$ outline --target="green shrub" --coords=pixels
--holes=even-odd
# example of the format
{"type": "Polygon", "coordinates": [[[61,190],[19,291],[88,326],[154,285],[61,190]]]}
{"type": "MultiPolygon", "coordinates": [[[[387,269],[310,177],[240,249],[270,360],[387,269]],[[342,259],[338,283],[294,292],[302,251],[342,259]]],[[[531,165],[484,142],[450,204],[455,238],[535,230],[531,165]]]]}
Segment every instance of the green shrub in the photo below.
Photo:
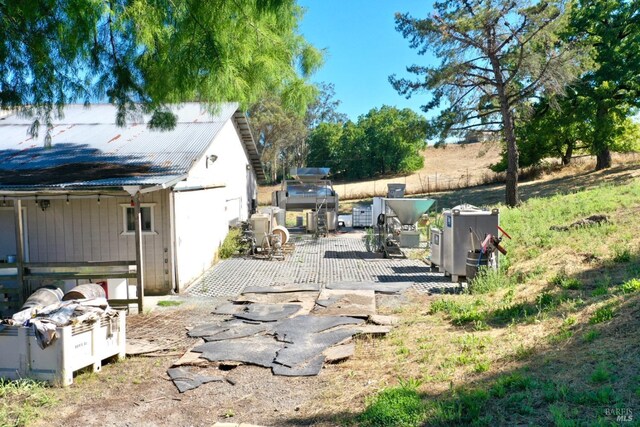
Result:
{"type": "Polygon", "coordinates": [[[223,242],[219,250],[219,255],[221,259],[225,259],[229,258],[238,252],[241,246],[240,240],[241,234],[241,230],[237,228],[231,228],[228,233],[223,242]]]}
{"type": "Polygon", "coordinates": [[[358,416],[358,421],[361,426],[370,427],[419,426],[422,422],[425,415],[425,407],[416,389],[415,384],[405,383],[397,387],[386,389],[374,396],[368,404],[364,412],[358,416]]]}

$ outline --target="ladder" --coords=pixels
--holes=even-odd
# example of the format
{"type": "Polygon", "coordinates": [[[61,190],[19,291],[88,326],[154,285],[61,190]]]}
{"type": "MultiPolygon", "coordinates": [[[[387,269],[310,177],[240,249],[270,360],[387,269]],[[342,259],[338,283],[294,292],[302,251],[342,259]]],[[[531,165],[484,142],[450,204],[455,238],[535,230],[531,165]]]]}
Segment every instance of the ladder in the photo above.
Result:
{"type": "Polygon", "coordinates": [[[322,236],[327,236],[328,232],[327,221],[327,200],[326,195],[323,197],[316,197],[316,224],[315,231],[314,235],[317,237],[322,236]]]}

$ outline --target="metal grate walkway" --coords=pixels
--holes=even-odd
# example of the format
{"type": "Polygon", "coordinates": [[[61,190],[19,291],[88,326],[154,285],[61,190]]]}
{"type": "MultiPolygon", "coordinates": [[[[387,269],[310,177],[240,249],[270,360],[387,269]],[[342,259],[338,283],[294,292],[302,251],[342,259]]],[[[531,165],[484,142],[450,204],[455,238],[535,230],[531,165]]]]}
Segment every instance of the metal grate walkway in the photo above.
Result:
{"type": "Polygon", "coordinates": [[[382,259],[379,255],[368,252],[362,239],[352,237],[338,236],[317,239],[305,235],[293,236],[295,247],[293,253],[287,255],[283,261],[248,258],[234,258],[222,261],[205,273],[201,279],[187,290],[188,294],[194,296],[238,296],[246,286],[269,287],[296,284],[315,284],[321,287],[327,283],[343,281],[404,282],[413,282],[413,288],[420,292],[455,292],[459,286],[441,273],[431,272],[429,267],[419,260],[403,259],[382,259]]]}

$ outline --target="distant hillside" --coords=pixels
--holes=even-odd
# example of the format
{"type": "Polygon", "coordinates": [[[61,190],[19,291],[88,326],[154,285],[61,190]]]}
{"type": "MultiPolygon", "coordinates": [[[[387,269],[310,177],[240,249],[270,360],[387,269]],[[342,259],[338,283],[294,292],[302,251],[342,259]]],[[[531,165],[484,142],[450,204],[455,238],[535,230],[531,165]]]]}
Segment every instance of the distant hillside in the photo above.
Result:
{"type": "MultiPolygon", "coordinates": [[[[406,183],[408,193],[425,193],[433,191],[437,188],[441,190],[458,188],[485,182],[495,175],[489,170],[489,166],[499,160],[501,148],[498,143],[477,143],[461,145],[449,145],[443,148],[428,147],[424,151],[425,167],[411,175],[391,177],[357,182],[334,182],[334,186],[343,200],[386,194],[387,183],[406,183]]],[[[271,203],[271,192],[280,188],[279,185],[261,187],[259,191],[259,204],[267,204],[271,203]]]]}

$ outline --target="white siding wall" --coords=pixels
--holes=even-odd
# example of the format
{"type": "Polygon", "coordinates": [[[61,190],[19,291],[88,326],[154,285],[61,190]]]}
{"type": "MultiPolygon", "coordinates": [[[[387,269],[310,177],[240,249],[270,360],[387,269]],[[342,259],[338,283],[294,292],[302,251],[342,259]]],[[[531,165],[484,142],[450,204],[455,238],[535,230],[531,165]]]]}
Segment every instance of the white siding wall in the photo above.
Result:
{"type": "Polygon", "coordinates": [[[177,259],[177,272],[181,289],[204,273],[214,262],[220,245],[228,231],[228,223],[224,220],[225,212],[225,192],[223,188],[190,192],[180,192],[175,194],[176,247],[177,259]]]}
{"type": "MultiPolygon", "coordinates": [[[[62,262],[135,260],[135,240],[133,235],[123,235],[123,209],[120,205],[130,203],[130,197],[114,198],[102,196],[99,205],[96,199],[72,199],[67,205],[66,200],[53,199],[49,208],[43,211],[30,200],[24,200],[28,230],[28,249],[31,262],[62,262]]],[[[154,203],[154,221],[156,234],[143,236],[143,244],[145,279],[145,292],[149,294],[167,293],[171,288],[171,271],[168,196],[168,191],[160,191],[143,195],[142,203],[154,203]]]]}
{"type": "Polygon", "coordinates": [[[204,157],[193,166],[187,180],[181,183],[178,188],[214,185],[221,185],[221,187],[204,190],[175,192],[175,207],[177,262],[178,277],[181,289],[195,280],[215,262],[218,250],[227,233],[230,224],[248,219],[249,210],[251,199],[256,197],[256,184],[255,173],[247,167],[250,163],[233,121],[231,120],[225,124],[208,149],[204,157]],[[207,162],[206,157],[216,154],[217,160],[213,163],[207,162]]]}

